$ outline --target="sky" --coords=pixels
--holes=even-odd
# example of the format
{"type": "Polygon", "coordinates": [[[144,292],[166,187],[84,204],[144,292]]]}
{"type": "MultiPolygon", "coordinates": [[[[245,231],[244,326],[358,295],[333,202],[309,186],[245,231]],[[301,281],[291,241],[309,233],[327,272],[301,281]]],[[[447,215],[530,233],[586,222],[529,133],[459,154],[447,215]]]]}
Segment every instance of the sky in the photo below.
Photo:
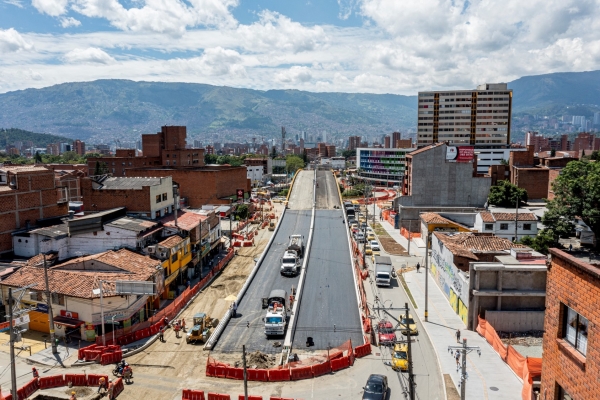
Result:
{"type": "Polygon", "coordinates": [[[189,82],[257,89],[296,89],[309,91],[414,94],[420,90],[471,88],[486,82],[507,82],[523,76],[557,72],[572,72],[600,69],[600,0],[32,0],[0,0],[0,93],[28,88],[39,88],[66,82],[102,79],[129,79],[139,81],[189,82]]]}

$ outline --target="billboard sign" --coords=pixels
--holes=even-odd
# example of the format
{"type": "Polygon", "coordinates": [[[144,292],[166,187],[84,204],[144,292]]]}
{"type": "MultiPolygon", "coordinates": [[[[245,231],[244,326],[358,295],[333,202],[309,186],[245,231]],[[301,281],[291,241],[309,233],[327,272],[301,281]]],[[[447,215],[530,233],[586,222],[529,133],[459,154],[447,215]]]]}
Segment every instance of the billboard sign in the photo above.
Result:
{"type": "Polygon", "coordinates": [[[236,192],[237,196],[237,200],[243,200],[244,196],[244,190],[242,189],[237,189],[236,192]]]}
{"type": "Polygon", "coordinates": [[[461,163],[469,162],[473,162],[474,156],[474,146],[447,146],[446,161],[451,162],[463,162],[461,163]]]}

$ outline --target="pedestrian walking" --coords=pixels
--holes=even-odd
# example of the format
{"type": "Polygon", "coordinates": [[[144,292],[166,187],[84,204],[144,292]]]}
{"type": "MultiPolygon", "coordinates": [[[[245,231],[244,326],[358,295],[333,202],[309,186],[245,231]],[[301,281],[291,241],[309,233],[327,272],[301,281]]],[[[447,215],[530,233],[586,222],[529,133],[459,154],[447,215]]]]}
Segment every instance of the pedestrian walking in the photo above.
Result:
{"type": "Polygon", "coordinates": [[[237,316],[237,303],[235,300],[232,304],[233,316],[233,318],[236,318],[237,316]]]}
{"type": "Polygon", "coordinates": [[[107,389],[106,382],[104,377],[101,377],[99,380],[98,391],[96,392],[99,394],[103,388],[104,391],[108,390],[107,389]]]}
{"type": "Polygon", "coordinates": [[[165,327],[168,326],[169,320],[168,321],[168,317],[165,316],[163,320],[163,323],[165,327]]]}
{"type": "Polygon", "coordinates": [[[176,322],[174,325],[174,329],[176,336],[176,338],[179,338],[179,333],[180,327],[178,323],[176,322]]]}
{"type": "Polygon", "coordinates": [[[460,342],[461,333],[459,329],[458,328],[455,334],[457,342],[457,343],[461,343],[460,342]]]}
{"type": "Polygon", "coordinates": [[[569,244],[569,252],[572,252],[573,247],[572,244],[569,244]]]}
{"type": "Polygon", "coordinates": [[[35,367],[32,367],[32,372],[33,378],[39,378],[39,373],[35,367]]]}
{"type": "Polygon", "coordinates": [[[416,267],[417,273],[420,273],[420,263],[417,263],[416,267]]]}
{"type": "Polygon", "coordinates": [[[182,318],[181,321],[181,328],[183,332],[186,332],[186,328],[185,319],[182,318]]]}
{"type": "Polygon", "coordinates": [[[455,357],[457,370],[458,371],[460,367],[460,351],[457,349],[455,353],[455,357]]]}
{"type": "Polygon", "coordinates": [[[164,326],[162,326],[159,331],[159,340],[162,342],[164,342],[164,330],[165,330],[164,326]]]}

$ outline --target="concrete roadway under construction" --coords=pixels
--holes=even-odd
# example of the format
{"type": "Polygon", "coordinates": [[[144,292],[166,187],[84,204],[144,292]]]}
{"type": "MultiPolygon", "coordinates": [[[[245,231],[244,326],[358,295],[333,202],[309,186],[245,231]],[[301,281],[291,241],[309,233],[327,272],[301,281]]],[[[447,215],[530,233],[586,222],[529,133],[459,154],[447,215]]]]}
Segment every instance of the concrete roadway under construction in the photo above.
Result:
{"type": "Polygon", "coordinates": [[[264,324],[262,320],[267,311],[262,308],[262,299],[268,297],[271,290],[276,289],[285,289],[289,295],[292,287],[297,288],[299,276],[289,277],[280,275],[281,258],[288,244],[290,234],[302,234],[306,241],[308,237],[312,212],[314,171],[301,171],[295,181],[289,199],[288,209],[285,213],[275,237],[261,265],[243,298],[239,301],[236,318],[231,319],[214,347],[215,352],[241,352],[244,344],[247,352],[258,351],[269,354],[281,353],[282,347],[274,347],[275,341],[283,344],[284,336],[267,338],[264,333],[264,324]]]}
{"type": "Polygon", "coordinates": [[[317,171],[316,206],[315,227],[303,290],[293,342],[293,353],[302,350],[327,350],[328,346],[336,347],[351,338],[353,347],[364,344],[361,321],[358,309],[352,266],[350,262],[349,247],[346,234],[347,226],[342,219],[342,212],[336,180],[331,171],[317,171]],[[314,347],[306,347],[306,337],[313,337],[314,347]]]}

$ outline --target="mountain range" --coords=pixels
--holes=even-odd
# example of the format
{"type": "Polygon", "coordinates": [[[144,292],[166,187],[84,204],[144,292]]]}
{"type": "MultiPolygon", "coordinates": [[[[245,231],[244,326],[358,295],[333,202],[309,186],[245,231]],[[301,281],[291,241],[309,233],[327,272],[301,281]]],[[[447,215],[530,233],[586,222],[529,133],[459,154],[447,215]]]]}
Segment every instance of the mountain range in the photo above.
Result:
{"type": "MultiPolygon", "coordinates": [[[[216,138],[220,141],[244,141],[252,137],[278,137],[282,125],[291,136],[303,131],[316,136],[325,131],[329,138],[344,137],[351,135],[378,136],[398,130],[402,132],[416,129],[416,96],[383,94],[341,93],[316,93],[294,90],[274,90],[264,91],[188,83],[139,82],[125,80],[98,80],[91,82],[66,83],[40,89],[28,89],[0,94],[0,128],[17,128],[97,142],[110,143],[114,140],[137,140],[140,134],[156,132],[164,125],[187,125],[189,138],[216,138]]],[[[600,104],[600,71],[559,73],[523,77],[509,83],[509,88],[513,89],[513,109],[515,113],[547,107],[575,104],[600,104]]]]}

